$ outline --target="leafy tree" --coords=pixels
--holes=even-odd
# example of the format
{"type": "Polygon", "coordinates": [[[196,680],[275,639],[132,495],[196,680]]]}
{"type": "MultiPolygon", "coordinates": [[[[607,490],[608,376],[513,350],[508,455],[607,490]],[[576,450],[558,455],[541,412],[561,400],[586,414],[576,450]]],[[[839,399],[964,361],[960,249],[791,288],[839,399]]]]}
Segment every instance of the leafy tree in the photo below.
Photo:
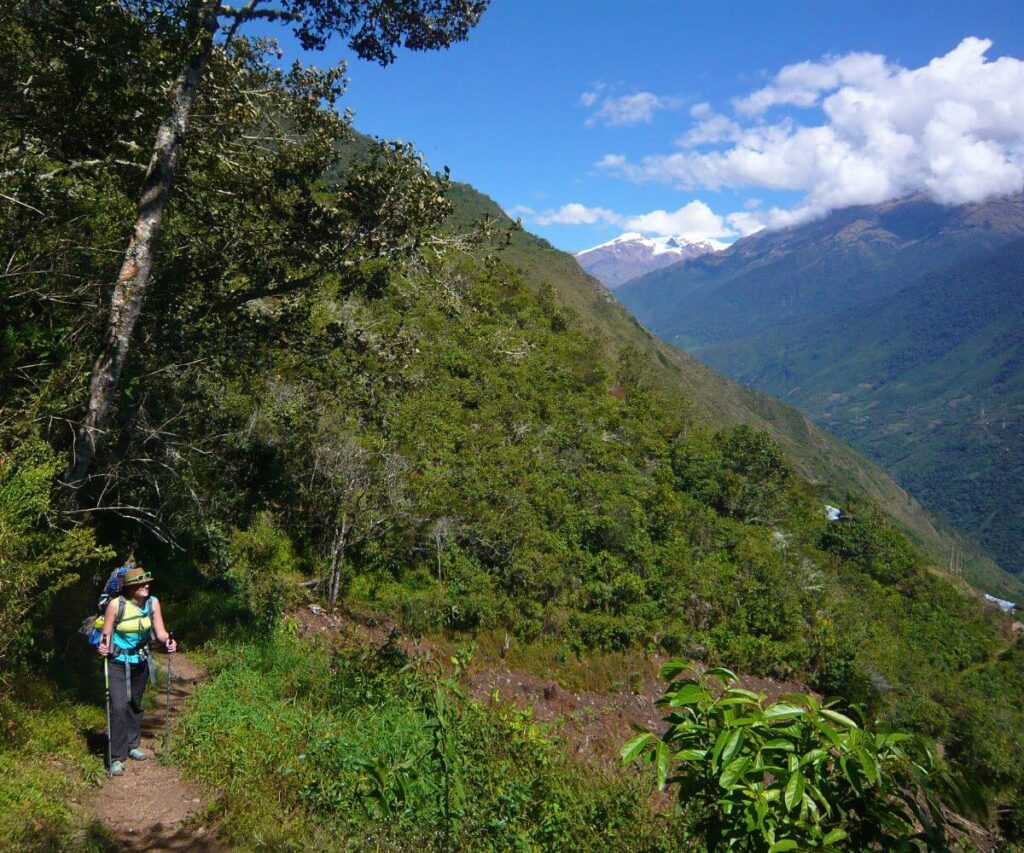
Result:
{"type": "MultiPolygon", "coordinates": [[[[87,413],[77,431],[66,480],[74,488],[80,488],[95,458],[97,443],[105,428],[150,279],[167,208],[178,173],[181,154],[200,87],[215,50],[229,48],[240,26],[257,19],[291,21],[306,49],[323,49],[331,36],[349,37],[349,46],[360,56],[386,65],[395,59],[395,48],[401,44],[412,50],[437,49],[465,39],[486,8],[487,0],[286,0],[283,7],[264,0],[250,0],[241,8],[228,7],[220,0],[182,0],[173,8],[189,37],[177,77],[170,89],[170,107],[158,127],[148,170],[143,180],[134,227],[112,295],[103,346],[92,369],[87,413]]],[[[332,102],[339,92],[337,75],[331,75],[312,93],[332,102]]],[[[125,0],[128,13],[149,12],[148,4],[125,0]]]]}
{"type": "Polygon", "coordinates": [[[111,557],[109,550],[97,548],[92,530],[85,527],[60,528],[51,517],[51,489],[53,478],[60,466],[60,459],[46,444],[36,438],[19,444],[11,453],[0,452],[0,663],[5,674],[12,671],[13,659],[31,639],[35,621],[43,620],[44,605],[56,592],[76,579],[73,570],[93,560],[111,557]]]}

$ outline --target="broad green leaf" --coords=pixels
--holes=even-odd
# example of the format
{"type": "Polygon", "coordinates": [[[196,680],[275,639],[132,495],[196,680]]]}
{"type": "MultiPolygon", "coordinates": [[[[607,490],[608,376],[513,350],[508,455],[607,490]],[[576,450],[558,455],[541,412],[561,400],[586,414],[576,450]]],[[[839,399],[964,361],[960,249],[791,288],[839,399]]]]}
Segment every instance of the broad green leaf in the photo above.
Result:
{"type": "Polygon", "coordinates": [[[813,813],[813,819],[816,824],[819,819],[819,813],[818,806],[810,796],[805,792],[802,798],[802,814],[813,813]]]}
{"type": "Polygon", "coordinates": [[[664,790],[667,782],[669,765],[669,751],[667,746],[664,742],[659,740],[656,749],[656,765],[658,785],[660,790],[664,790]]]}
{"type": "Polygon", "coordinates": [[[824,749],[818,748],[810,751],[803,756],[800,760],[801,765],[805,766],[816,763],[825,758],[828,754],[824,749]]]}
{"type": "Polygon", "coordinates": [[[757,702],[746,697],[734,696],[721,699],[716,703],[720,706],[725,707],[736,705],[757,706],[757,702]]]}
{"type": "Polygon", "coordinates": [[[825,736],[836,749],[840,749],[842,746],[839,733],[831,727],[822,723],[818,723],[817,726],[818,730],[825,736]]]}
{"type": "Polygon", "coordinates": [[[804,779],[798,771],[791,776],[785,790],[784,800],[787,811],[791,811],[802,800],[804,793],[804,779]]]}
{"type": "Polygon", "coordinates": [[[695,704],[709,697],[704,688],[695,683],[685,683],[666,694],[669,699],[669,707],[676,707],[695,704]]]}
{"type": "Polygon", "coordinates": [[[806,797],[806,792],[809,792],[825,811],[826,815],[831,816],[832,814],[832,806],[826,797],[821,792],[821,791],[810,782],[805,779],[806,797]]]}
{"type": "Polygon", "coordinates": [[[848,834],[841,828],[834,829],[825,836],[822,841],[823,846],[831,846],[847,838],[848,834]]]}
{"type": "Polygon", "coordinates": [[[790,839],[783,839],[772,844],[767,853],[783,853],[783,851],[788,851],[797,850],[799,847],[798,843],[794,840],[790,839]]]}
{"type": "Polygon", "coordinates": [[[671,660],[663,664],[660,673],[661,680],[670,681],[683,672],[693,668],[689,662],[678,660],[671,660]]]}
{"type": "Polygon", "coordinates": [[[820,714],[835,722],[853,729],[859,728],[856,722],[849,717],[845,715],[827,708],[821,708],[820,714]]]}
{"type": "Polygon", "coordinates": [[[871,784],[877,784],[879,780],[879,770],[876,762],[874,758],[864,747],[857,748],[856,755],[860,760],[865,775],[871,784]]]}
{"type": "Polygon", "coordinates": [[[780,702],[772,705],[764,711],[764,720],[772,720],[795,716],[806,715],[806,710],[795,705],[780,702]]]}
{"type": "Polygon", "coordinates": [[[736,675],[729,669],[722,667],[713,667],[705,671],[704,675],[707,677],[713,677],[719,680],[725,686],[738,680],[736,675]]]}
{"type": "Polygon", "coordinates": [[[726,694],[730,696],[740,696],[748,698],[755,701],[759,701],[762,697],[758,694],[752,691],[736,687],[727,689],[726,694]]]}
{"type": "Polygon", "coordinates": [[[723,764],[728,764],[742,746],[743,742],[743,734],[742,730],[736,730],[733,734],[727,741],[721,753],[721,760],[723,764]]]}
{"type": "Polygon", "coordinates": [[[744,756],[736,759],[731,763],[725,767],[719,779],[719,786],[727,790],[731,789],[747,769],[749,762],[749,757],[744,756]]]}
{"type": "Polygon", "coordinates": [[[700,761],[707,758],[707,750],[697,749],[691,749],[679,750],[674,756],[675,759],[681,761],[700,761]]]}
{"type": "Polygon", "coordinates": [[[653,737],[652,733],[646,732],[629,740],[622,748],[620,752],[622,763],[627,764],[637,758],[653,737]]]}
{"type": "Polygon", "coordinates": [[[718,736],[714,745],[712,755],[712,769],[717,769],[719,765],[719,758],[727,742],[732,734],[731,730],[725,728],[718,736]]]}
{"type": "Polygon", "coordinates": [[[796,748],[792,740],[787,740],[781,737],[777,737],[773,740],[770,740],[766,743],[762,744],[761,750],[782,750],[788,753],[793,753],[796,748]]]}

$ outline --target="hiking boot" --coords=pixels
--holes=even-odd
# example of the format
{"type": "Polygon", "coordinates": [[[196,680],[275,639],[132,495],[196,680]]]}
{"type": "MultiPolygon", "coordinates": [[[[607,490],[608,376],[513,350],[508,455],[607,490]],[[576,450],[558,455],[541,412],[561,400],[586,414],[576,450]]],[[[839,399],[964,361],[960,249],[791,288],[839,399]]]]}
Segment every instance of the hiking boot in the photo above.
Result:
{"type": "Polygon", "coordinates": [[[148,756],[146,752],[139,748],[135,748],[129,751],[129,757],[133,759],[138,761],[142,761],[147,760],[148,756]]]}
{"type": "Polygon", "coordinates": [[[124,765],[122,761],[118,760],[112,760],[110,767],[110,776],[120,776],[124,774],[124,765]]]}

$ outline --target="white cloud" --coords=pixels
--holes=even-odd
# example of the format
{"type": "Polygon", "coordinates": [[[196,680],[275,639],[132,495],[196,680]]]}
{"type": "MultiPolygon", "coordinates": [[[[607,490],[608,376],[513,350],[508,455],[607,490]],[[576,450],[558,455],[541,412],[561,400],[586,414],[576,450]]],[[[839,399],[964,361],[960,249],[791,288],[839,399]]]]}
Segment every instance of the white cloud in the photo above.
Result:
{"type": "Polygon", "coordinates": [[[548,210],[542,213],[534,213],[532,220],[543,227],[555,224],[568,225],[618,224],[621,220],[619,214],[605,208],[597,207],[588,207],[579,203],[569,203],[556,210],[548,210]]]}
{"type": "Polygon", "coordinates": [[[644,123],[651,123],[656,112],[677,109],[684,105],[685,101],[682,97],[667,95],[659,95],[649,92],[637,92],[626,95],[601,95],[605,87],[601,86],[581,95],[580,102],[587,107],[592,107],[600,101],[600,105],[584,122],[589,127],[600,125],[611,127],[629,126],[644,123]]]}
{"type": "Polygon", "coordinates": [[[741,128],[739,124],[726,116],[713,112],[708,104],[702,103],[697,105],[690,110],[691,117],[698,119],[697,123],[685,134],[677,139],[677,145],[683,148],[692,148],[727,141],[737,141],[741,134],[741,128]]]}
{"type": "Polygon", "coordinates": [[[744,232],[727,224],[726,217],[715,214],[707,204],[699,200],[694,200],[674,211],[657,210],[635,215],[627,215],[602,207],[589,207],[579,203],[568,203],[557,209],[538,211],[526,206],[518,205],[506,211],[510,216],[523,218],[539,226],[562,225],[605,225],[655,236],[681,236],[689,240],[699,241],[706,240],[731,239],[744,232]]]}
{"type": "Polygon", "coordinates": [[[605,83],[599,81],[593,84],[592,89],[581,94],[579,100],[584,107],[590,107],[595,104],[603,91],[607,88],[605,83]]]}
{"type": "Polygon", "coordinates": [[[887,63],[883,56],[859,53],[785,67],[768,85],[735,102],[737,120],[717,114],[705,103],[690,110],[695,126],[678,141],[685,151],[644,157],[636,163],[621,155],[607,155],[596,164],[600,169],[633,181],[663,181],[685,188],[759,187],[804,192],[803,200],[794,210],[734,214],[726,221],[741,233],[759,223],[772,227],[804,221],[845,206],[876,203],[915,192],[925,192],[941,203],[955,204],[978,201],[995,194],[1020,191],[1024,185],[1024,61],[1010,57],[988,60],[989,40],[966,38],[953,50],[920,68],[908,69],[887,63]],[[779,105],[820,108],[824,122],[803,127],[790,118],[765,123],[764,113],[779,105]],[[724,143],[718,150],[698,150],[724,143]]]}
{"type": "Polygon", "coordinates": [[[735,100],[734,104],[738,112],[745,115],[759,115],[775,105],[791,105],[808,108],[816,104],[822,92],[832,90],[844,85],[872,87],[885,79],[889,71],[884,57],[875,54],[861,53],[852,53],[841,57],[830,57],[819,63],[807,62],[786,66],[780,71],[769,85],[744,98],[735,100]]]}
{"type": "Polygon", "coordinates": [[[689,240],[702,240],[735,237],[737,232],[727,226],[724,218],[714,213],[706,203],[695,200],[674,211],[657,210],[635,216],[625,218],[623,225],[628,231],[636,231],[657,236],[682,236],[689,240]]]}

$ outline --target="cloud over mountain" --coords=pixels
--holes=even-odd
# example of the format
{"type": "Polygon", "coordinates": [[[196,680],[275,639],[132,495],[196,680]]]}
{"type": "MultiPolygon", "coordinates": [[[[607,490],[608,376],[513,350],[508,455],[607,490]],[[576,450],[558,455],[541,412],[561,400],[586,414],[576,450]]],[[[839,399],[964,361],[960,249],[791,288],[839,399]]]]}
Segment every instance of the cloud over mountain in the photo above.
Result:
{"type": "Polygon", "coordinates": [[[588,207],[579,203],[568,203],[559,208],[539,211],[527,206],[516,206],[507,212],[512,216],[518,216],[538,225],[591,225],[596,224],[613,225],[628,231],[633,231],[660,236],[679,236],[691,241],[702,241],[734,238],[743,229],[730,227],[725,218],[713,212],[703,201],[695,200],[673,211],[656,210],[641,214],[627,215],[602,207],[588,207]]]}
{"type": "Polygon", "coordinates": [[[733,102],[734,116],[723,115],[700,103],[690,111],[694,126],[677,140],[677,152],[646,156],[636,162],[616,153],[604,156],[597,167],[636,182],[655,181],[673,183],[687,190],[753,187],[804,192],[803,200],[793,209],[750,210],[727,217],[730,226],[745,233],[765,225],[779,227],[807,221],[844,206],[877,203],[921,191],[942,204],[961,204],[1024,188],[1024,61],[1011,57],[988,60],[991,40],[969,37],[948,53],[919,68],[903,68],[876,54],[856,53],[786,66],[766,86],[733,102]],[[807,124],[801,110],[819,109],[820,123],[807,124]]]}

